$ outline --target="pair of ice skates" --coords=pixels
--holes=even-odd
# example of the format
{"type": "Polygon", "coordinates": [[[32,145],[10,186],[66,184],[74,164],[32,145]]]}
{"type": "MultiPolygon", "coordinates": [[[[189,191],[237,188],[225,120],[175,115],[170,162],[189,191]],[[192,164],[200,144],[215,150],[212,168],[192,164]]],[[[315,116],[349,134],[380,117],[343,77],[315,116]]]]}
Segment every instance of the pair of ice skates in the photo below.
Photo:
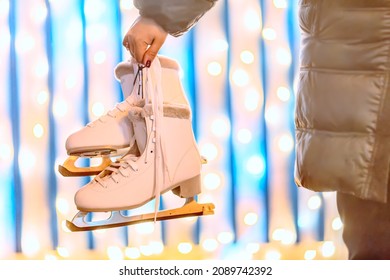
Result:
{"type": "Polygon", "coordinates": [[[66,147],[69,157],[58,169],[63,176],[96,176],[75,194],[75,203],[79,211],[71,222],[67,221],[68,228],[72,231],[81,231],[124,226],[149,221],[154,221],[213,214],[214,204],[198,204],[194,198],[201,192],[201,165],[206,162],[199,154],[192,130],[190,107],[180,82],[178,63],[168,58],[160,56],[153,61],[151,68],[145,68],[132,61],[119,63],[115,70],[115,76],[120,82],[126,99],[109,112],[68,137],[66,147]],[[185,199],[185,205],[175,209],[158,211],[160,195],[169,191],[185,199]],[[136,216],[125,216],[122,211],[140,207],[155,198],[155,212],[136,216]],[[102,157],[101,165],[84,168],[74,165],[79,157],[102,157]],[[89,212],[112,212],[108,220],[89,221],[86,217],[89,212]],[[112,156],[118,157],[115,161],[110,160],[112,156]]]}

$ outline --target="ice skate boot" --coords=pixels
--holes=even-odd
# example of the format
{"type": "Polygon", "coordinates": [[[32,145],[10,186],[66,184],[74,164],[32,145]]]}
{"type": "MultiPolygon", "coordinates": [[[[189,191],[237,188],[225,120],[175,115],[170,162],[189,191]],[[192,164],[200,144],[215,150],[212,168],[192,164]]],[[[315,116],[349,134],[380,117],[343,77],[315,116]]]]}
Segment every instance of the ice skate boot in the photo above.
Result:
{"type": "MultiPolygon", "coordinates": [[[[115,77],[121,83],[122,91],[127,99],[116,105],[114,109],[110,111],[105,115],[90,123],[85,127],[69,136],[66,142],[66,149],[69,156],[63,165],[59,165],[59,172],[65,176],[90,176],[98,174],[112,163],[111,157],[119,157],[126,153],[132,144],[133,140],[133,132],[131,124],[128,118],[128,112],[130,108],[134,103],[143,98],[139,83],[141,74],[137,64],[133,61],[120,62],[115,70],[115,77]],[[76,162],[80,157],[101,158],[101,164],[97,166],[84,167],[76,166],[76,162]]],[[[183,104],[188,104],[179,76],[179,65],[173,60],[163,56],[157,57],[162,67],[162,72],[163,80],[162,85],[164,98],[170,102],[177,102],[183,104]]]]}
{"type": "Polygon", "coordinates": [[[210,203],[206,204],[198,204],[194,197],[201,192],[201,159],[193,133],[192,127],[190,106],[186,103],[168,102],[163,101],[160,84],[161,78],[158,65],[154,62],[154,67],[144,70],[146,77],[144,83],[146,90],[146,98],[136,103],[128,113],[134,130],[135,143],[139,152],[139,156],[129,153],[112,164],[76,193],[75,198],[75,203],[80,212],[73,218],[72,222],[67,222],[68,228],[73,231],[80,231],[129,225],[144,222],[213,214],[214,205],[210,203]],[[157,212],[160,195],[170,191],[186,200],[184,207],[157,212]],[[136,216],[124,216],[120,210],[128,210],[140,207],[155,198],[155,212],[136,216]],[[88,221],[84,218],[90,212],[112,212],[109,220],[93,221],[88,221]]]}

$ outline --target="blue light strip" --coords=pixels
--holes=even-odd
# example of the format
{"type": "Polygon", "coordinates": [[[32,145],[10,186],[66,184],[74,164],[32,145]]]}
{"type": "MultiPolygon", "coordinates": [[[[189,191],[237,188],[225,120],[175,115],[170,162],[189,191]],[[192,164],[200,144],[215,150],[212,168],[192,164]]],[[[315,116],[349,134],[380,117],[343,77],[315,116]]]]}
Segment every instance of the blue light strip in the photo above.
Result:
{"type": "MultiPolygon", "coordinates": [[[[118,57],[117,59],[117,63],[121,62],[123,60],[122,49],[123,51],[122,40],[122,28],[121,30],[122,22],[122,18],[120,6],[120,0],[116,1],[114,1],[114,7],[113,5],[114,13],[114,28],[117,32],[116,31],[117,44],[114,44],[115,47],[116,45],[118,57]]],[[[123,227],[123,235],[124,243],[127,247],[129,245],[128,228],[129,227],[123,227]]],[[[121,87],[120,83],[117,83],[117,89],[116,91],[118,95],[118,101],[121,102],[124,100],[124,93],[122,93],[121,87]]],[[[124,215],[128,215],[129,211],[124,211],[124,215]]]]}
{"type": "MultiPolygon", "coordinates": [[[[122,16],[120,6],[120,0],[114,2],[114,20],[115,20],[114,24],[116,32],[117,44],[116,43],[118,58],[118,63],[122,61],[123,59],[122,50],[123,52],[122,39],[122,28],[121,30],[122,24],[122,16]]],[[[117,87],[118,99],[120,102],[124,100],[124,96],[121,90],[121,88],[120,83],[117,83],[117,87]]]]}
{"type": "MultiPolygon", "coordinates": [[[[188,48],[187,57],[188,61],[187,66],[188,64],[187,71],[187,79],[189,91],[189,98],[192,105],[192,125],[196,141],[198,138],[198,111],[200,108],[196,105],[198,104],[196,98],[198,96],[197,91],[196,82],[197,84],[196,67],[196,58],[195,60],[196,54],[195,41],[196,35],[196,26],[189,31],[188,35],[188,48]]],[[[193,237],[194,241],[194,244],[199,244],[200,242],[201,222],[201,218],[198,218],[195,225],[193,237]]]]}
{"type": "MultiPolygon", "coordinates": [[[[292,59],[291,62],[288,75],[289,89],[292,94],[294,90],[294,80],[296,72],[297,59],[296,59],[298,55],[296,37],[296,27],[297,23],[295,20],[295,15],[296,11],[295,4],[289,3],[288,5],[286,23],[286,27],[288,39],[288,43],[290,50],[292,59]]],[[[288,173],[289,175],[289,185],[292,204],[292,210],[294,222],[294,226],[296,234],[296,243],[300,243],[301,236],[300,230],[298,224],[299,211],[298,210],[298,189],[296,184],[295,184],[293,171],[295,162],[295,150],[293,149],[290,155],[288,170],[292,171],[288,173]]],[[[295,128],[294,119],[290,117],[290,131],[295,139],[295,128]]],[[[291,98],[290,106],[288,107],[289,111],[293,111],[295,102],[294,98],[291,98]]]]}
{"type": "Polygon", "coordinates": [[[56,129],[53,111],[54,89],[54,78],[53,55],[52,20],[51,8],[49,0],[45,0],[45,4],[47,9],[47,17],[45,23],[45,27],[46,39],[45,44],[49,68],[48,73],[48,77],[49,107],[48,113],[49,133],[48,162],[48,203],[50,219],[50,231],[52,245],[52,249],[56,249],[58,246],[58,233],[56,209],[57,185],[57,179],[53,167],[55,164],[57,154],[56,149],[56,129]]]}
{"type": "Polygon", "coordinates": [[[321,206],[318,211],[318,221],[317,236],[317,240],[322,241],[324,241],[325,231],[325,200],[322,193],[319,193],[319,196],[321,200],[321,206]]]}
{"type": "MultiPolygon", "coordinates": [[[[230,157],[228,169],[229,168],[228,174],[230,174],[231,178],[230,207],[230,218],[234,235],[234,243],[238,242],[237,241],[237,231],[236,208],[236,185],[237,181],[236,176],[236,161],[234,151],[233,134],[234,120],[232,103],[231,105],[232,93],[229,76],[231,65],[231,48],[229,47],[227,51],[227,68],[225,80],[226,82],[226,87],[225,91],[226,99],[226,108],[228,117],[231,123],[231,132],[228,138],[228,147],[227,154],[229,159],[230,157]]],[[[223,16],[224,28],[226,40],[230,46],[230,36],[229,7],[228,0],[224,0],[223,11],[223,16]]]]}
{"type": "MultiPolygon", "coordinates": [[[[260,36],[259,48],[260,48],[259,52],[261,56],[261,63],[260,68],[262,84],[263,94],[263,98],[262,117],[261,121],[260,126],[263,136],[260,143],[260,149],[263,155],[265,164],[266,165],[264,175],[261,181],[259,182],[260,188],[263,192],[265,215],[264,214],[265,219],[264,224],[265,224],[264,233],[265,238],[266,236],[265,242],[269,242],[269,228],[270,214],[269,191],[269,186],[268,163],[269,163],[268,156],[267,128],[267,125],[264,116],[268,90],[267,59],[266,45],[264,39],[260,36]]],[[[262,26],[264,26],[265,20],[265,14],[266,6],[263,0],[259,0],[260,4],[261,14],[262,26]]]]}
{"type": "MultiPolygon", "coordinates": [[[[79,5],[81,22],[82,24],[82,47],[83,69],[84,82],[83,85],[83,97],[82,102],[83,106],[82,115],[82,119],[85,124],[89,123],[89,113],[88,115],[89,109],[89,80],[88,57],[88,53],[86,37],[86,28],[87,24],[84,10],[85,4],[85,0],[81,0],[79,5]]],[[[93,234],[91,231],[87,233],[88,239],[88,249],[94,249],[95,247],[93,234]]],[[[84,177],[84,184],[89,183],[89,177],[84,177]]],[[[89,167],[89,160],[85,160],[87,161],[89,167]]],[[[92,217],[88,214],[89,218],[92,217]]]]}
{"type": "Polygon", "coordinates": [[[15,44],[16,33],[17,1],[15,0],[11,0],[9,3],[9,20],[10,42],[10,59],[9,63],[10,79],[10,87],[9,91],[10,99],[10,116],[12,124],[12,137],[14,153],[13,158],[13,180],[12,187],[13,191],[12,198],[12,214],[13,218],[15,239],[14,250],[18,253],[22,251],[21,243],[22,229],[23,198],[22,197],[22,183],[18,159],[20,150],[20,127],[19,96],[20,94],[18,84],[18,75],[17,58],[15,44]]]}

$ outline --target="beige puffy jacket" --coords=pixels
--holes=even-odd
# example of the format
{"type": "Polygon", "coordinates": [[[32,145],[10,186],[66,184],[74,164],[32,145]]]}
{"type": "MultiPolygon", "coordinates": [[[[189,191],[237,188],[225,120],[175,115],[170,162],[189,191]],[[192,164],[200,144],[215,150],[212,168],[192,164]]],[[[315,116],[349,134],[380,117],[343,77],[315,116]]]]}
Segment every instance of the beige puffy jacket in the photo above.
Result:
{"type": "Polygon", "coordinates": [[[296,104],[296,159],[295,178],[298,185],[316,191],[340,191],[371,200],[385,202],[387,197],[390,157],[390,0],[301,0],[299,17],[302,34],[301,57],[301,64],[296,104]]]}
{"type": "MultiPolygon", "coordinates": [[[[299,20],[302,33],[301,64],[296,105],[296,155],[295,180],[298,185],[315,191],[341,191],[366,199],[385,202],[387,195],[390,158],[390,40],[390,0],[300,0],[299,20]]],[[[177,36],[187,31],[207,11],[213,6],[216,1],[210,0],[134,0],[135,5],[143,16],[153,18],[172,35],[177,36]]]]}
{"type": "Polygon", "coordinates": [[[174,36],[179,36],[190,29],[214,4],[217,0],[134,0],[135,7],[140,11],[140,15],[153,19],[160,25],[170,34],[174,36]]]}

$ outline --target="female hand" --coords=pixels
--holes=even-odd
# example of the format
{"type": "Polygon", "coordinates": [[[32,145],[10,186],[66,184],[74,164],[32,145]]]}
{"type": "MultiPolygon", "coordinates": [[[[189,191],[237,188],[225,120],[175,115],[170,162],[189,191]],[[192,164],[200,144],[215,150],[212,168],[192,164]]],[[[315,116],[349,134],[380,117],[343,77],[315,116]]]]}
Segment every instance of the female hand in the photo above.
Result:
{"type": "Polygon", "coordinates": [[[136,20],[130,28],[124,37],[123,42],[123,46],[129,51],[132,56],[137,62],[149,67],[154,58],[157,56],[158,52],[164,43],[168,34],[161,26],[157,24],[154,20],[140,16],[136,20]]]}

